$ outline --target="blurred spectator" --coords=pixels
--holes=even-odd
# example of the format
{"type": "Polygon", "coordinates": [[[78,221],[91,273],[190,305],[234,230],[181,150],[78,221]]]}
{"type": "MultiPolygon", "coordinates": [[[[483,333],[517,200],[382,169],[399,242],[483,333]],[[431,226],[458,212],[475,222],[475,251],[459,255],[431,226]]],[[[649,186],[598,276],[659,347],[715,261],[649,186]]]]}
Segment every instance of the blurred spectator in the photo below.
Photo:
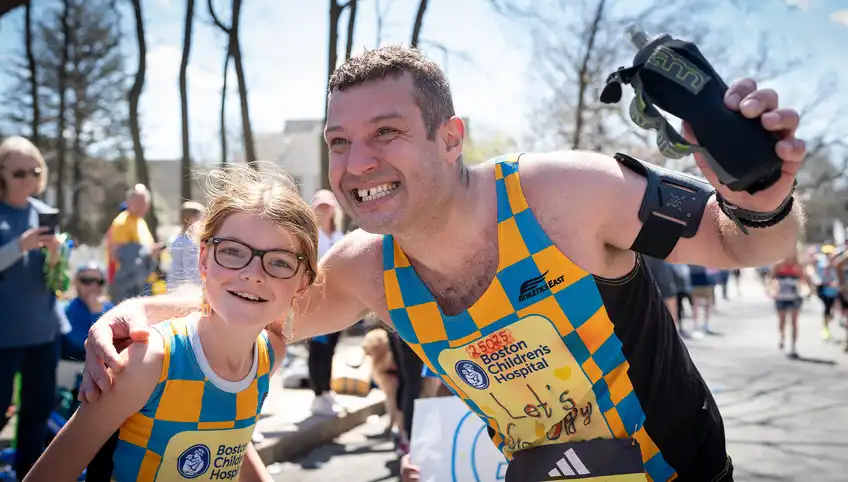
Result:
{"type": "MultiPolygon", "coordinates": [[[[111,258],[110,254],[111,250],[111,233],[112,229],[110,225],[106,232],[104,239],[104,243],[106,248],[105,258],[106,258],[107,271],[106,284],[111,284],[114,279],[115,273],[117,269],[117,261],[111,258]]],[[[126,211],[127,207],[126,201],[122,201],[116,214],[116,215],[126,211]]]]}
{"type": "Polygon", "coordinates": [[[181,211],[182,230],[180,235],[175,239],[170,249],[171,259],[171,266],[167,278],[168,290],[172,290],[181,284],[188,283],[200,285],[201,281],[198,269],[199,249],[191,234],[190,228],[201,219],[205,212],[205,207],[199,203],[190,201],[183,203],[181,211]]]}
{"type": "Polygon", "coordinates": [[[70,332],[62,336],[62,349],[61,354],[64,359],[84,361],[85,356],[84,343],[87,337],[89,328],[107,311],[115,305],[105,300],[104,296],[105,274],[102,268],[98,264],[90,263],[81,266],[77,271],[74,280],[74,285],[77,295],[68,305],[65,309],[65,314],[71,328],[70,332]]]}
{"type": "Polygon", "coordinates": [[[689,265],[690,275],[690,280],[692,287],[692,314],[696,329],[693,333],[696,337],[700,337],[703,333],[710,333],[709,323],[715,298],[715,292],[716,278],[707,268],[695,265],[689,265]],[[699,314],[703,308],[703,316],[699,324],[699,314]]]}
{"type": "Polygon", "coordinates": [[[138,184],[128,191],[126,201],[127,209],[117,215],[111,225],[109,234],[110,248],[110,260],[114,260],[117,264],[115,276],[109,287],[112,302],[116,304],[131,297],[150,294],[154,277],[154,259],[162,248],[161,244],[155,243],[144,217],[150,209],[150,193],[144,185],[138,184]]]}
{"type": "MultiPolygon", "coordinates": [[[[340,332],[315,337],[308,341],[308,365],[310,385],[315,395],[311,409],[314,414],[331,415],[338,414],[342,409],[330,389],[332,377],[332,363],[336,346],[340,337],[340,332]]],[[[319,190],[313,195],[312,205],[318,219],[318,252],[319,258],[323,257],[333,245],[342,239],[343,235],[337,224],[337,215],[338,205],[335,197],[330,190],[319,190]]]]}
{"type": "Polygon", "coordinates": [[[47,285],[45,274],[46,257],[42,247],[55,254],[51,258],[55,261],[60,242],[52,229],[40,227],[39,215],[53,214],[57,211],[32,196],[44,193],[48,179],[47,167],[39,149],[26,139],[17,136],[5,139],[0,145],[0,304],[4,308],[0,320],[0,430],[5,423],[5,415],[11,403],[16,372],[21,374],[21,405],[18,413],[16,457],[14,467],[18,478],[23,478],[43,451],[48,432],[47,423],[55,398],[58,355],[56,342],[59,331],[59,323],[55,307],[55,295],[47,285]]]}

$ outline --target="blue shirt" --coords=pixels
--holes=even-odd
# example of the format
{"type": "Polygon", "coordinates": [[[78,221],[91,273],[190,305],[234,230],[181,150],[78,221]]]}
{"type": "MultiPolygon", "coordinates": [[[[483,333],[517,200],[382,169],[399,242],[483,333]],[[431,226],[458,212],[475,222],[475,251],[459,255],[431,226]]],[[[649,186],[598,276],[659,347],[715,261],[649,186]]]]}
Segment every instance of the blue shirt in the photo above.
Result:
{"type": "MultiPolygon", "coordinates": [[[[45,256],[40,249],[25,252],[14,262],[0,271],[0,335],[0,349],[28,347],[55,341],[58,333],[58,320],[54,310],[55,296],[46,285],[44,272],[45,256]]],[[[46,205],[32,198],[27,206],[19,208],[0,201],[0,249],[16,248],[19,238],[25,231],[39,226],[38,215],[39,210],[53,210],[46,205]]]]}
{"type": "Polygon", "coordinates": [[[701,266],[689,265],[690,273],[690,279],[692,287],[713,286],[716,284],[714,277],[707,271],[707,269],[701,266]]]}
{"type": "Polygon", "coordinates": [[[85,341],[87,337],[89,328],[107,311],[115,306],[109,302],[103,302],[103,311],[96,313],[92,313],[86,304],[79,298],[74,298],[68,305],[65,310],[67,318],[72,327],[71,332],[65,335],[66,340],[75,347],[82,349],[85,341]]]}

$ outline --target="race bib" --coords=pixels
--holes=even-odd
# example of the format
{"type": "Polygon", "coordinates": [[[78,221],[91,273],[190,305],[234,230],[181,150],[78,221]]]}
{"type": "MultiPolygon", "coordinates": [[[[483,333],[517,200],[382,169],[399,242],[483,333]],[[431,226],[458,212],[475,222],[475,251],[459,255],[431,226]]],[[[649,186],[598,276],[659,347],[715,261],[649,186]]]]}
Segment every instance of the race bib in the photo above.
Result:
{"type": "Polygon", "coordinates": [[[793,300],[799,297],[799,280],[795,278],[778,278],[778,290],[777,299],[782,300],[793,300]]]}
{"type": "Polygon", "coordinates": [[[250,443],[254,426],[233,430],[208,430],[178,433],[169,441],[156,478],[157,481],[194,480],[238,480],[243,460],[250,443]]]}
{"type": "Polygon", "coordinates": [[[597,411],[597,403],[590,381],[569,351],[551,322],[543,316],[530,315],[484,338],[461,347],[444,349],[437,359],[452,381],[487,415],[495,419],[510,451],[515,452],[535,445],[599,438],[611,438],[612,434],[601,413],[597,411]]]}
{"type": "Polygon", "coordinates": [[[505,482],[540,482],[570,480],[580,480],[586,482],[647,482],[638,442],[628,439],[597,439],[587,441],[543,446],[516,453],[506,472],[505,482]]]}

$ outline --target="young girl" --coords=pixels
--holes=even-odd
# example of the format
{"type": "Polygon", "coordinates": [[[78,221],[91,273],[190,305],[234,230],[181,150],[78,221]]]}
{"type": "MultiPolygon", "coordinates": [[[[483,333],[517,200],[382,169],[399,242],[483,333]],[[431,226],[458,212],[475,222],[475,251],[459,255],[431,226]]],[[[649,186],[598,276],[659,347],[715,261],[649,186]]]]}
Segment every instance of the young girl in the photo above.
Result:
{"type": "Polygon", "coordinates": [[[158,325],[147,343],[132,344],[123,354],[126,365],[119,373],[114,373],[114,388],[95,402],[84,404],[67,423],[25,479],[29,481],[74,481],[97,453],[97,462],[89,466],[88,480],[138,481],[211,480],[270,480],[250,440],[269,388],[269,378],[284,357],[284,339],[263,327],[285,321],[297,296],[315,279],[317,232],[315,215],[289,182],[243,168],[214,173],[222,187],[210,194],[207,214],[199,228],[199,269],[203,285],[202,310],[158,325]],[[115,442],[103,446],[119,428],[115,442]]]}

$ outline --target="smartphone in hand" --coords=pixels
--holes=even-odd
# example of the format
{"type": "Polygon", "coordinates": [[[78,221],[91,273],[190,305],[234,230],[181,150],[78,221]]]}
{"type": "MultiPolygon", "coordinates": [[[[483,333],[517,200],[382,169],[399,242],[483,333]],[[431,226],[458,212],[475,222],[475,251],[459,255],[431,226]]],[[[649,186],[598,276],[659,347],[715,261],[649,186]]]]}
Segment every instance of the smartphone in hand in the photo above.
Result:
{"type": "Polygon", "coordinates": [[[39,213],[39,226],[43,228],[45,227],[50,229],[51,233],[58,234],[59,230],[59,213],[39,213]]]}

